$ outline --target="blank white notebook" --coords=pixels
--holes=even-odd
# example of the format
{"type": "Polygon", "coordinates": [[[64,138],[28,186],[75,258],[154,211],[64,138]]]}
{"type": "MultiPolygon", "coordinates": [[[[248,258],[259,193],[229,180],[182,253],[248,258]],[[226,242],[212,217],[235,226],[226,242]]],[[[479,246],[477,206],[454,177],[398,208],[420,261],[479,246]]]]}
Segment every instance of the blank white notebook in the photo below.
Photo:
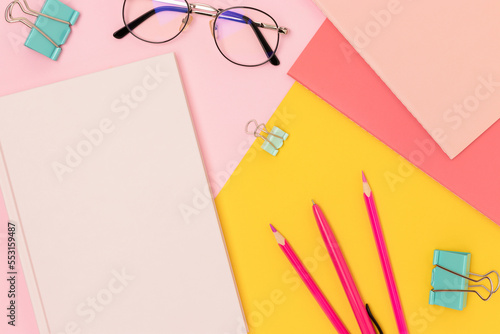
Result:
{"type": "Polygon", "coordinates": [[[97,73],[0,98],[1,188],[5,198],[10,219],[18,224],[19,251],[40,333],[124,334],[242,334],[247,330],[218,218],[213,202],[174,56],[168,54],[97,73]]]}

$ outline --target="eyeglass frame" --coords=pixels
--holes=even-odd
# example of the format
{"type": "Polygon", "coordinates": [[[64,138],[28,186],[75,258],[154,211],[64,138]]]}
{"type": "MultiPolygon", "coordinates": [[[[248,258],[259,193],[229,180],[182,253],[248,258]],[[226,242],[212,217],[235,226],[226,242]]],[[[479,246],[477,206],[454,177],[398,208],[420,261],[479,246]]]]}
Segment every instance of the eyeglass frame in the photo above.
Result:
{"type": "MultiPolygon", "coordinates": [[[[288,28],[279,26],[275,19],[267,13],[257,8],[245,6],[236,6],[224,9],[218,9],[208,4],[200,3],[190,3],[186,0],[179,0],[185,2],[187,6],[187,15],[183,20],[183,24],[176,35],[169,39],[159,42],[147,40],[135,34],[134,35],[133,29],[137,28],[130,29],[129,25],[131,22],[127,24],[125,17],[125,9],[127,0],[124,0],[122,8],[122,18],[124,26],[113,33],[113,36],[118,39],[125,37],[129,33],[138,39],[151,44],[162,44],[171,41],[177,37],[183,32],[190,22],[191,14],[197,14],[205,16],[213,17],[213,23],[211,23],[211,33],[217,48],[222,55],[229,61],[234,64],[245,67],[255,67],[260,66],[269,62],[274,66],[278,66],[280,62],[276,55],[277,50],[279,46],[280,34],[286,35],[289,31],[288,28]],[[222,13],[231,11],[235,9],[248,9],[257,11],[269,17],[275,25],[274,26],[260,22],[254,22],[257,28],[261,28],[277,30],[277,39],[276,46],[271,55],[269,55],[267,60],[261,63],[250,65],[238,63],[234,61],[224,54],[217,43],[217,39],[215,35],[215,24],[222,13]],[[277,62],[276,64],[270,61],[274,58],[277,62]],[[204,9],[199,7],[206,7],[204,9]]],[[[258,30],[253,30],[267,55],[265,44],[271,49],[265,38],[258,30]]],[[[133,22],[143,16],[141,15],[132,22],[133,22]]],[[[137,24],[137,26],[144,22],[145,20],[137,24]]]]}

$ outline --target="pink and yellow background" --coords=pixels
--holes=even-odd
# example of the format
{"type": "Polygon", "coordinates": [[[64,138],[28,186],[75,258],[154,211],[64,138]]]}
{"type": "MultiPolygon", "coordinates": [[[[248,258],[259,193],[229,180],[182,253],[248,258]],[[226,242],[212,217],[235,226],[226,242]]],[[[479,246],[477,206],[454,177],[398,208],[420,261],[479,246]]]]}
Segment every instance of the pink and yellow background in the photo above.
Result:
{"type": "MultiPolygon", "coordinates": [[[[314,198],[323,208],[333,227],[364,298],[371,306],[387,333],[395,333],[396,329],[362,198],[361,185],[361,169],[365,170],[375,194],[395,273],[411,333],[499,333],[500,326],[495,319],[500,302],[496,297],[485,303],[472,297],[463,313],[428,306],[432,251],[436,248],[472,252],[472,270],[483,272],[499,267],[500,250],[496,246],[500,233],[498,226],[340,113],[293,80],[286,74],[325,18],[310,0],[270,1],[215,0],[209,4],[220,8],[242,5],[254,6],[271,14],[281,26],[289,27],[290,31],[281,41],[278,54],[282,64],[278,67],[267,65],[250,69],[233,65],[220,55],[210,34],[208,19],[199,15],[177,41],[161,45],[150,45],[131,37],[116,41],[111,34],[121,26],[121,1],[101,2],[66,1],[65,2],[82,13],[57,63],[36,54],[22,46],[28,30],[22,25],[0,24],[0,96],[9,94],[117,66],[164,53],[175,52],[211,183],[244,308],[252,334],[301,333],[332,333],[332,327],[305,288],[297,280],[275,242],[267,226],[271,221],[288,238],[350,330],[358,334],[355,321],[332,266],[325,254],[311,219],[310,199],[314,198]],[[259,149],[260,143],[244,133],[244,126],[251,118],[279,126],[291,135],[276,158],[259,149]],[[393,190],[384,178],[384,173],[405,170],[404,180],[393,190]]],[[[0,333],[37,334],[37,329],[21,274],[18,289],[18,326],[14,328],[0,322],[0,333]]],[[[5,248],[7,215],[0,204],[0,243],[3,254],[5,248]]],[[[6,282],[0,279],[0,304],[5,300],[6,282]]],[[[41,1],[35,1],[33,7],[39,6],[41,1]]]]}

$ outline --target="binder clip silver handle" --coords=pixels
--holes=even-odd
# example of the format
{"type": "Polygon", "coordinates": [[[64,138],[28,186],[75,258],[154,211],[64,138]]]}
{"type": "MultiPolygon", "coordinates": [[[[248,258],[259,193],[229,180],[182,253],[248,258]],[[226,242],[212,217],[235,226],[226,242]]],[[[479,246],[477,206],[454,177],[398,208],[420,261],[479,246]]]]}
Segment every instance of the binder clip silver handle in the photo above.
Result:
{"type": "MultiPolygon", "coordinates": [[[[35,29],[54,45],[57,48],[61,46],[54,42],[52,38],[51,38],[46,34],[39,28],[29,20],[23,17],[14,17],[12,12],[15,5],[18,4],[22,11],[27,14],[34,16],[38,16],[31,13],[24,8],[19,0],[16,0],[10,3],[9,3],[6,9],[5,14],[5,18],[8,23],[13,23],[20,22],[27,26],[28,28],[35,29]]],[[[70,22],[63,21],[58,19],[54,19],[64,23],[68,23],[70,22]]],[[[43,16],[50,17],[46,15],[39,13],[43,16]]],[[[27,5],[26,0],[24,0],[26,7],[27,5]]]]}
{"type": "Polygon", "coordinates": [[[274,145],[268,138],[269,136],[274,136],[282,140],[286,139],[285,138],[276,134],[270,133],[267,129],[264,123],[260,124],[254,119],[249,121],[246,125],[246,133],[262,139],[266,141],[271,145],[273,146],[275,150],[276,150],[280,149],[274,145]],[[254,131],[249,131],[249,126],[254,123],[255,129],[254,131]],[[266,133],[268,137],[264,137],[261,133],[261,132],[266,133]]]}
{"type": "Polygon", "coordinates": [[[448,269],[440,265],[436,265],[436,267],[458,276],[462,278],[466,279],[475,283],[478,283],[484,280],[488,280],[490,285],[490,289],[482,284],[469,285],[469,288],[482,288],[488,291],[488,297],[483,297],[478,291],[470,289],[463,289],[465,290],[457,289],[434,289],[431,291],[438,292],[461,292],[474,293],[478,295],[484,302],[490,299],[493,293],[497,292],[500,286],[500,275],[495,271],[491,271],[484,275],[470,273],[468,274],[478,277],[482,277],[479,279],[474,279],[467,276],[462,275],[458,273],[448,269]],[[489,276],[494,273],[497,277],[497,285],[495,289],[493,287],[493,283],[491,278],[489,276]]]}
{"type": "MultiPolygon", "coordinates": [[[[12,7],[13,5],[18,4],[22,11],[26,14],[37,17],[38,16],[43,16],[52,20],[53,20],[67,24],[70,26],[72,25],[71,22],[60,19],[40,12],[32,9],[29,6],[27,0],[22,0],[24,4],[24,8],[20,0],[14,0],[14,1],[10,3],[8,7],[12,7]]],[[[19,21],[14,21],[17,22],[19,21]]]]}
{"type": "Polygon", "coordinates": [[[29,7],[27,0],[15,0],[8,4],[5,13],[5,18],[7,22],[12,23],[18,22],[22,23],[31,29],[24,44],[27,47],[55,61],[58,59],[62,50],[61,47],[66,41],[71,32],[72,25],[76,22],[80,14],[79,12],[66,5],[59,0],[46,0],[38,12],[29,7]],[[37,18],[33,21],[24,16],[18,17],[13,14],[13,10],[16,4],[19,6],[22,12],[29,15],[37,18]]]}

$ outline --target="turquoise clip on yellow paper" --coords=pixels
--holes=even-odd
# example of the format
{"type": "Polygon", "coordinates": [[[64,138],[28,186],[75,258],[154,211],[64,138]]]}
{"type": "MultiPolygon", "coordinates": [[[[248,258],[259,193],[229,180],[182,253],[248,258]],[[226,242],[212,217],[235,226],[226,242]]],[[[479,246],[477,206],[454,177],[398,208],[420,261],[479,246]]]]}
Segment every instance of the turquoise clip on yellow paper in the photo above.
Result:
{"type": "Polygon", "coordinates": [[[6,21],[10,23],[20,22],[31,28],[31,30],[25,42],[25,46],[53,60],[57,60],[61,52],[61,47],[66,41],[71,31],[71,27],[77,20],[79,16],[79,12],[72,9],[58,0],[47,0],[44,4],[39,12],[30,8],[26,0],[16,0],[8,4],[5,14],[6,21]],[[16,3],[24,13],[32,16],[37,17],[34,23],[24,17],[18,17],[14,16],[13,11],[16,3]]]}
{"type": "Polygon", "coordinates": [[[247,123],[246,128],[246,133],[253,135],[264,140],[264,142],[261,146],[262,149],[274,156],[276,156],[279,150],[283,145],[285,140],[287,139],[289,135],[281,129],[276,126],[275,125],[269,133],[264,123],[260,124],[255,120],[252,120],[247,123]],[[252,131],[248,128],[252,123],[256,128],[252,131]],[[262,135],[262,133],[266,134],[267,136],[262,135]]]}
{"type": "Polygon", "coordinates": [[[435,266],[432,271],[432,275],[431,284],[433,288],[430,292],[429,304],[436,305],[458,310],[464,310],[467,300],[467,293],[475,293],[484,301],[489,300],[493,293],[497,291],[500,285],[498,272],[492,271],[484,275],[470,273],[471,254],[469,253],[435,250],[434,253],[433,263],[435,266]],[[489,276],[493,274],[496,275],[497,284],[495,289],[492,279],[489,276]],[[475,276],[479,279],[474,279],[468,276],[475,276]],[[478,284],[484,280],[484,285],[478,284]]]}

